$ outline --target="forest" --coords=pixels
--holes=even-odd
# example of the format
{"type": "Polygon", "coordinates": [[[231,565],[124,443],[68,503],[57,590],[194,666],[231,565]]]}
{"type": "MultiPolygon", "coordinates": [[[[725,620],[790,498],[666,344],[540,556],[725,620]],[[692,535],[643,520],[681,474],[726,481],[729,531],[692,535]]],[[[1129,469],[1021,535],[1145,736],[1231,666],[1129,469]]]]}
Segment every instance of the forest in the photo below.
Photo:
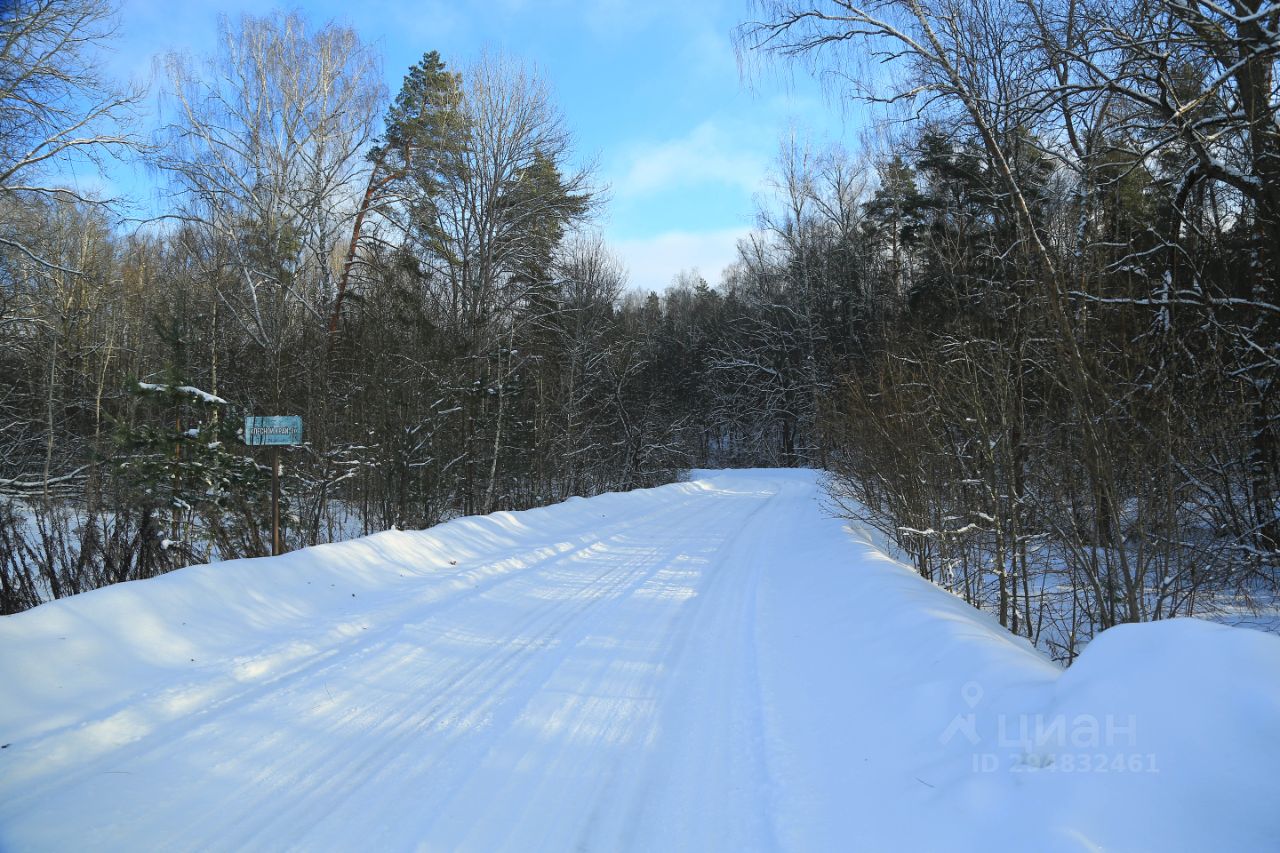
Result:
{"type": "Polygon", "coordinates": [[[243,445],[245,415],[302,415],[305,443],[285,452],[283,487],[288,548],[678,480],[694,467],[793,466],[827,470],[831,510],[878,529],[925,576],[1067,661],[1098,631],[1116,624],[1267,607],[1280,584],[1280,388],[1280,6],[1270,0],[779,0],[745,5],[735,36],[742,66],[784,66],[828,80],[835,101],[862,103],[882,119],[856,146],[784,137],[754,231],[718,283],[686,270],[662,293],[637,292],[596,226],[608,189],[574,165],[573,139],[544,81],[520,60],[491,53],[469,63],[431,49],[387,92],[375,49],[350,28],[285,12],[224,20],[212,56],[165,56],[154,94],[102,77],[93,55],[113,27],[107,0],[17,0],[0,10],[0,613],[197,563],[270,553],[268,457],[243,445]],[[168,208],[143,226],[123,224],[116,201],[69,185],[59,169],[67,160],[136,162],[165,190],[168,208]],[[158,96],[165,121],[144,133],[132,120],[137,103],[158,96]]]}

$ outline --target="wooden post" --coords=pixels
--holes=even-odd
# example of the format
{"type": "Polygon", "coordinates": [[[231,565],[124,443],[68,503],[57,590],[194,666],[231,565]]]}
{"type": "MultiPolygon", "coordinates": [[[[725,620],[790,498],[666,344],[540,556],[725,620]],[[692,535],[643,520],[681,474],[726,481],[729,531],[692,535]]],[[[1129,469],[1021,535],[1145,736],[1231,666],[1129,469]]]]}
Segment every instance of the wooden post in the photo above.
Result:
{"type": "Polygon", "coordinates": [[[246,444],[253,447],[266,445],[271,448],[272,489],[271,504],[271,555],[276,556],[285,552],[280,523],[280,480],[281,468],[279,446],[301,445],[302,421],[300,416],[273,416],[265,417],[245,416],[244,439],[246,444]]]}
{"type": "Polygon", "coordinates": [[[280,471],[280,456],[278,447],[272,447],[272,468],[273,472],[272,493],[272,556],[282,553],[280,536],[279,515],[280,487],[279,483],[280,471]]]}

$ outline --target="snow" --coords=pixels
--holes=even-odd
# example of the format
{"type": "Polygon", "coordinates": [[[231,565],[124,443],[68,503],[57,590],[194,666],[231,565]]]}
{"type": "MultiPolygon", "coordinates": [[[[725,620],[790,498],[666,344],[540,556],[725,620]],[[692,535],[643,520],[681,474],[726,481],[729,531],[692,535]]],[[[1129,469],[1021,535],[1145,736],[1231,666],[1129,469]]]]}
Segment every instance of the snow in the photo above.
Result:
{"type": "Polygon", "coordinates": [[[389,532],[276,557],[199,566],[54,602],[0,621],[0,850],[98,849],[783,850],[1263,850],[1280,837],[1276,769],[1280,764],[1280,637],[1188,619],[1116,628],[1101,634],[1065,672],[993,621],[886,556],[869,533],[822,514],[816,474],[800,471],[699,472],[691,482],[452,522],[423,532],[389,532]]]}
{"type": "Polygon", "coordinates": [[[227,405],[229,401],[196,387],[187,385],[172,386],[138,381],[139,390],[156,393],[166,393],[171,390],[194,398],[208,404],[215,405],[227,405]]]}

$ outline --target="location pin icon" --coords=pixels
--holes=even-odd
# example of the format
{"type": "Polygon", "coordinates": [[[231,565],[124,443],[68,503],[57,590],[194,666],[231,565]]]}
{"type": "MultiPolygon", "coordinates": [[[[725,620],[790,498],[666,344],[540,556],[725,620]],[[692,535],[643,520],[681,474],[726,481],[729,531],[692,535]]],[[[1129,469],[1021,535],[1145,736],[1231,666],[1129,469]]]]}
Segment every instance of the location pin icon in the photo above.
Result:
{"type": "Polygon", "coordinates": [[[973,708],[981,701],[984,691],[979,683],[971,681],[964,684],[961,691],[962,698],[969,708],[973,708]]]}

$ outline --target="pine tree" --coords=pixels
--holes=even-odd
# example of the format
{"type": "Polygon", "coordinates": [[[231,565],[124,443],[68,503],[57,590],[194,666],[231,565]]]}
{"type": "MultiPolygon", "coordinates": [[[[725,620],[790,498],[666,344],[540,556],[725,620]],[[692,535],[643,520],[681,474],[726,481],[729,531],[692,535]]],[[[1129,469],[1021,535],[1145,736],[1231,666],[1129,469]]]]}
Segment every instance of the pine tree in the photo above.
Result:
{"type": "Polygon", "coordinates": [[[430,51],[409,69],[401,88],[385,117],[386,132],[368,154],[373,166],[362,202],[357,212],[329,326],[330,335],[336,332],[367,214],[392,196],[399,196],[405,203],[412,222],[422,229],[421,235],[429,246],[442,247],[445,241],[437,226],[439,218],[435,200],[459,167],[458,153],[466,145],[469,129],[462,105],[461,76],[448,70],[437,51],[430,51]]]}
{"type": "Polygon", "coordinates": [[[125,505],[137,506],[139,512],[138,575],[144,577],[168,569],[171,555],[188,560],[214,556],[208,545],[226,541],[227,514],[238,513],[251,528],[264,516],[261,508],[263,475],[254,460],[237,450],[240,443],[236,422],[226,416],[229,402],[190,383],[187,373],[185,350],[186,331],[177,317],[160,330],[169,350],[169,362],[159,382],[132,381],[128,388],[141,408],[132,422],[118,424],[113,462],[125,505]]]}

